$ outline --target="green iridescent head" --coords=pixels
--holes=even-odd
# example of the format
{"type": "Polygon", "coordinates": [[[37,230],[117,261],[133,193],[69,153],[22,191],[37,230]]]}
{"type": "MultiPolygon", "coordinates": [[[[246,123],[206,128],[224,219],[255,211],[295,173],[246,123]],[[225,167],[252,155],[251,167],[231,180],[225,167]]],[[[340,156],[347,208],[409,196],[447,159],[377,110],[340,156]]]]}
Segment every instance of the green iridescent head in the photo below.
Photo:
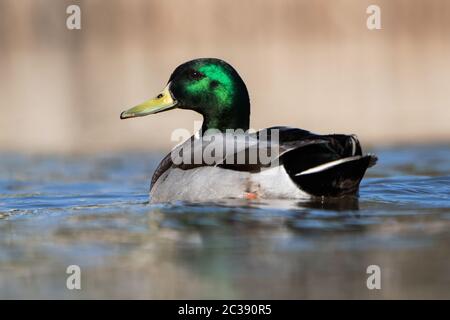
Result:
{"type": "Polygon", "coordinates": [[[203,130],[214,128],[223,131],[227,129],[242,129],[247,130],[249,127],[250,105],[248,93],[245,84],[234,68],[223,60],[211,58],[204,58],[186,62],[175,69],[170,78],[167,87],[155,98],[122,113],[121,118],[127,118],[146,115],[176,108],[193,110],[204,116],[203,130]]]}

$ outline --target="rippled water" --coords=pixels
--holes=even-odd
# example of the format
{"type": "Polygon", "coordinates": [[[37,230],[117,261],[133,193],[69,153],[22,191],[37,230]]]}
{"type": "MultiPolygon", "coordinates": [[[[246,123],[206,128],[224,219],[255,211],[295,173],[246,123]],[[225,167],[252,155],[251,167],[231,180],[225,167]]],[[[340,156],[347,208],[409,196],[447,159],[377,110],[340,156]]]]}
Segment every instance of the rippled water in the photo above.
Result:
{"type": "Polygon", "coordinates": [[[375,149],[380,159],[378,165],[369,171],[361,186],[360,197],[313,202],[279,201],[250,202],[236,201],[200,205],[194,204],[149,205],[147,195],[150,177],[162,155],[116,154],[96,156],[28,156],[13,154],[0,154],[0,298],[320,298],[450,298],[450,150],[447,146],[419,147],[375,149]],[[82,274],[82,289],[70,291],[66,287],[66,267],[73,264],[80,265],[82,274]],[[381,269],[381,290],[368,290],[366,267],[377,264],[381,269]]]}

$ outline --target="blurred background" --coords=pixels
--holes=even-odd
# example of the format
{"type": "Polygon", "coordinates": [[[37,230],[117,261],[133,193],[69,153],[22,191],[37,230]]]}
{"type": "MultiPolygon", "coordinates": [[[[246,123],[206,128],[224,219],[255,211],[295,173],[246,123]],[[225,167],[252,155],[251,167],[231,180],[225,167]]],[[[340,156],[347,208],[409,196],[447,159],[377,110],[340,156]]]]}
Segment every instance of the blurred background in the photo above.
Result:
{"type": "Polygon", "coordinates": [[[0,299],[21,298],[106,298],[273,299],[324,298],[333,299],[450,298],[450,59],[450,0],[439,0],[103,0],[0,0],[0,299]],[[174,128],[194,129],[194,121],[202,118],[189,110],[177,110],[132,120],[119,120],[120,112],[156,95],[165,85],[173,69],[185,61],[200,57],[224,58],[238,70],[248,86],[252,104],[251,126],[256,129],[277,125],[295,126],[321,133],[357,133],[365,149],[379,155],[379,164],[368,171],[361,185],[359,198],[306,201],[220,201],[214,204],[149,205],[148,187],[152,173],[174,142],[169,139],[174,128]],[[75,263],[82,268],[82,290],[66,290],[66,267],[75,263]],[[382,271],[382,290],[367,290],[367,265],[379,265],[382,271]],[[368,30],[366,8],[373,3],[381,7],[382,30],[368,30]],[[77,4],[81,9],[81,30],[66,29],[67,6],[77,4]]]}
{"type": "Polygon", "coordinates": [[[158,93],[164,86],[174,68],[187,60],[200,57],[217,57],[228,61],[240,72],[250,91],[252,106],[252,127],[256,129],[274,125],[296,126],[321,133],[357,133],[364,143],[370,145],[385,145],[417,143],[445,143],[450,141],[450,71],[450,2],[443,0],[320,0],[310,1],[228,0],[158,1],[136,0],[63,0],[0,0],[0,151],[14,151],[30,153],[92,153],[131,150],[165,150],[174,144],[170,140],[171,131],[181,127],[193,131],[193,120],[202,118],[189,111],[176,110],[148,117],[124,121],[119,120],[120,112],[158,93]],[[382,29],[370,31],[366,26],[366,9],[371,3],[381,6],[382,29]],[[66,7],[74,3],[81,7],[82,30],[66,29],[66,7]]]}

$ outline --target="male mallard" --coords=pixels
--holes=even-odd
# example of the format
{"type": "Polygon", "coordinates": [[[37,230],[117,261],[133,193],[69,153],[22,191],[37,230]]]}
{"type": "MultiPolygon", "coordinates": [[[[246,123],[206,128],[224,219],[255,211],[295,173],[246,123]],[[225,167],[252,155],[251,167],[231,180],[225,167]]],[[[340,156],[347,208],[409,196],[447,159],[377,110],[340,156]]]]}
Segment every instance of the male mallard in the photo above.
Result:
{"type": "Polygon", "coordinates": [[[217,161],[185,162],[174,159],[174,154],[182,154],[188,145],[190,151],[198,149],[193,143],[206,136],[202,135],[214,128],[218,133],[225,133],[228,129],[249,130],[250,102],[246,86],[236,70],[229,64],[219,59],[204,58],[186,62],[175,69],[171,76],[165,89],[154,98],[121,113],[121,119],[143,116],[177,108],[193,110],[201,114],[204,118],[200,136],[189,139],[170,153],[161,161],[152,178],[150,190],[151,202],[165,202],[177,200],[194,201],[211,201],[229,198],[264,199],[286,198],[293,199],[327,196],[338,196],[356,194],[361,180],[367,168],[375,164],[377,158],[373,155],[362,155],[361,147],[355,135],[320,135],[296,128],[280,127],[269,128],[268,138],[262,136],[261,132],[243,134],[250,139],[231,153],[227,153],[217,161]],[[235,163],[225,159],[236,159],[239,153],[246,152],[246,160],[251,148],[262,141],[269,142],[262,148],[277,147],[277,152],[271,154],[270,161],[264,163],[260,160],[235,163]],[[271,140],[270,132],[276,132],[278,136],[276,141],[271,140]]]}

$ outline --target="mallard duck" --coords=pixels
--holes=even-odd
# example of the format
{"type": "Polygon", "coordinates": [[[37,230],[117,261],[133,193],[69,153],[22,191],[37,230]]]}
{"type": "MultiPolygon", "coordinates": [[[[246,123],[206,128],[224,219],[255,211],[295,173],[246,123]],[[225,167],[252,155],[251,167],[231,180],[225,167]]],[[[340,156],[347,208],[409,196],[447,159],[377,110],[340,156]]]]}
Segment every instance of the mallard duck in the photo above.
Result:
{"type": "MultiPolygon", "coordinates": [[[[203,58],[189,61],[177,67],[171,75],[165,88],[154,98],[121,113],[120,118],[125,119],[144,116],[178,108],[196,111],[203,116],[202,128],[198,133],[177,147],[163,159],[155,171],[151,180],[150,199],[151,203],[178,201],[206,202],[233,198],[242,199],[301,199],[319,197],[337,197],[357,194],[360,182],[367,168],[375,164],[377,159],[375,155],[369,154],[363,155],[359,141],[355,135],[332,134],[326,135],[315,134],[305,130],[287,127],[273,127],[263,130],[270,133],[263,136],[260,132],[248,132],[250,117],[250,100],[246,85],[236,70],[229,64],[222,60],[213,58],[203,58]],[[200,162],[184,161],[182,155],[200,149],[194,146],[196,142],[205,140],[207,131],[224,134],[230,130],[244,133],[240,136],[246,138],[245,142],[231,152],[227,150],[212,162],[201,160],[200,162]],[[277,152],[272,152],[265,164],[258,158],[255,162],[247,161],[250,150],[263,142],[267,142],[263,148],[276,148],[277,152]],[[225,161],[237,157],[244,152],[246,161],[225,161]],[[272,140],[273,132],[277,134],[276,140],[272,140]],[[177,160],[175,154],[181,155],[177,160]]],[[[222,139],[217,139],[215,145],[220,140],[220,146],[224,145],[222,139]]],[[[205,150],[205,146],[201,146],[200,150],[205,150]]]]}

